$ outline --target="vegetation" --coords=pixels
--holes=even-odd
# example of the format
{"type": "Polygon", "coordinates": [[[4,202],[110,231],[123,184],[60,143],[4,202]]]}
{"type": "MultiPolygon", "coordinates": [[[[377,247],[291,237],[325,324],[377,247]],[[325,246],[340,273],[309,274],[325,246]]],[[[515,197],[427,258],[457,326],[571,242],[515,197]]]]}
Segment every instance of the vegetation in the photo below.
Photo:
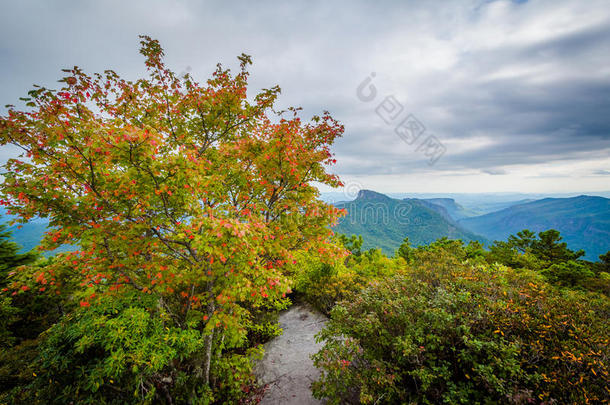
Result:
{"type": "MultiPolygon", "coordinates": [[[[474,243],[464,246],[461,242],[444,239],[425,247],[413,248],[405,242],[399,250],[390,275],[369,273],[364,276],[359,262],[327,277],[317,288],[309,287],[311,299],[318,303],[322,293],[326,300],[342,300],[330,310],[330,322],[318,338],[325,343],[323,349],[314,356],[315,364],[323,370],[322,378],[314,384],[315,396],[329,398],[331,403],[516,403],[601,403],[609,400],[608,379],[610,301],[607,296],[573,289],[579,283],[564,283],[564,280],[579,280],[591,278],[591,273],[571,269],[587,267],[564,256],[567,261],[552,264],[549,271],[515,270],[498,263],[487,264],[490,255],[474,243]],[[344,283],[348,288],[331,291],[324,287],[355,278],[358,282],[344,283]],[[557,268],[562,268],[569,276],[556,282],[557,268]]],[[[371,268],[382,268],[387,265],[370,261],[365,264],[371,268]]],[[[547,252],[548,245],[538,243],[543,252],[547,252]]],[[[542,241],[555,233],[551,231],[543,235],[542,241]]],[[[562,244],[554,243],[552,251],[557,250],[562,244]]]]}

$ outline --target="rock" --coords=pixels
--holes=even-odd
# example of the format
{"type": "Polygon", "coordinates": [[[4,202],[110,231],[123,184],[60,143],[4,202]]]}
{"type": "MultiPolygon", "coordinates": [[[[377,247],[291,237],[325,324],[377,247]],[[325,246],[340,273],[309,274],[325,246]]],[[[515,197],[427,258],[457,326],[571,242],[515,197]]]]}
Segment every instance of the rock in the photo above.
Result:
{"type": "Polygon", "coordinates": [[[316,344],[314,337],[323,327],[328,318],[306,305],[298,304],[280,314],[279,321],[284,333],[265,345],[265,356],[257,365],[255,371],[260,383],[269,385],[260,404],[264,405],[297,404],[301,405],[316,404],[324,404],[324,401],[313,399],[309,385],[318,378],[320,373],[314,366],[310,356],[320,350],[323,344],[316,344]]]}

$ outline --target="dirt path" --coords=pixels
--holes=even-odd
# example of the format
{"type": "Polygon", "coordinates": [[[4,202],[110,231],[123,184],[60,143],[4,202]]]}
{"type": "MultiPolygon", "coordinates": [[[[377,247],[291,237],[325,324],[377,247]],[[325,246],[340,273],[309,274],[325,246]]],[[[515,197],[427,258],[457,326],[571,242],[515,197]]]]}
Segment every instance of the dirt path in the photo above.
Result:
{"type": "Polygon", "coordinates": [[[257,366],[256,372],[259,379],[263,384],[268,384],[268,388],[260,404],[265,405],[296,404],[302,405],[315,404],[321,404],[325,402],[314,399],[311,394],[310,387],[311,382],[317,379],[319,373],[309,356],[315,353],[321,348],[321,344],[316,344],[314,337],[323,327],[326,319],[323,315],[307,306],[300,304],[293,306],[288,310],[280,314],[279,321],[284,333],[265,345],[265,356],[257,366]]]}

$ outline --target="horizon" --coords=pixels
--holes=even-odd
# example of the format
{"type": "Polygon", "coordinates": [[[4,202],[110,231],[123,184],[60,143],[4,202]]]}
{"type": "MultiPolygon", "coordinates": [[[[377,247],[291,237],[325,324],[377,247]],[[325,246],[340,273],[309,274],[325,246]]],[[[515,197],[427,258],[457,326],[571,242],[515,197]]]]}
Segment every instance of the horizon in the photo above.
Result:
{"type": "Polygon", "coordinates": [[[356,199],[359,191],[371,191],[385,195],[391,198],[400,199],[409,197],[422,199],[443,198],[450,198],[461,204],[460,197],[477,197],[482,200],[487,197],[494,198],[498,201],[517,201],[529,197],[534,201],[546,198],[572,198],[581,196],[594,197],[598,197],[610,199],[610,191],[588,192],[537,193],[511,192],[465,192],[461,193],[443,192],[413,192],[383,191],[363,188],[346,191],[320,191],[320,198],[328,203],[349,202],[356,199]]]}

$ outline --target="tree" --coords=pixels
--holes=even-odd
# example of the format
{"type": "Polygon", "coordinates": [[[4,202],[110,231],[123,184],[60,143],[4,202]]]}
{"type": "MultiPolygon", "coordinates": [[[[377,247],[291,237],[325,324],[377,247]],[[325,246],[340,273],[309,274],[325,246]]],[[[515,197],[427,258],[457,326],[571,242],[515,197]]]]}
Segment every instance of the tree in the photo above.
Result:
{"type": "Polygon", "coordinates": [[[482,243],[478,241],[474,240],[476,241],[470,241],[466,247],[464,248],[466,255],[467,258],[472,259],[480,257],[485,257],[486,251],[482,243]]]}
{"type": "Polygon", "coordinates": [[[410,244],[409,238],[405,236],[405,238],[397,250],[395,254],[396,257],[401,257],[408,263],[412,262],[413,256],[413,249],[410,244]]]}
{"type": "Polygon", "coordinates": [[[537,256],[540,260],[546,261],[549,265],[561,262],[565,262],[571,260],[576,260],[585,254],[584,250],[580,250],[575,252],[567,248],[567,243],[561,242],[562,238],[557,230],[552,229],[538,233],[539,239],[531,242],[531,247],[533,254],[537,256]]]}
{"type": "Polygon", "coordinates": [[[555,263],[541,273],[552,283],[570,287],[574,287],[582,283],[586,280],[594,277],[595,275],[592,271],[588,269],[586,265],[571,260],[566,262],[555,263]]]}
{"type": "Polygon", "coordinates": [[[599,256],[599,262],[601,270],[599,270],[607,273],[610,272],[610,251],[606,252],[606,253],[599,256]]]}
{"type": "Polygon", "coordinates": [[[188,364],[203,386],[210,386],[212,354],[236,346],[244,339],[249,309],[286,296],[290,282],[282,271],[300,249],[331,257],[341,252],[330,243],[330,227],[341,211],[318,200],[318,191],[309,183],[317,182],[334,187],[342,185],[336,176],[326,173],[326,166],[334,163],[329,147],[344,128],[326,112],[304,124],[294,108],[276,113],[273,107],[280,90],[277,86],[247,98],[249,55],[239,56],[240,70],[236,75],[219,65],[205,85],[198,84],[190,75],[180,77],[165,66],[159,41],[143,36],[140,52],[145,57],[149,77],[132,82],[122,79],[113,70],[90,76],[77,67],[67,70],[59,91],[36,86],[26,99],[28,110],[20,112],[10,105],[7,116],[0,118],[0,143],[16,145],[24,151],[24,157],[7,161],[5,180],[0,187],[3,203],[24,222],[37,215],[48,218],[51,229],[40,246],[49,251],[67,242],[81,249],[60,255],[52,264],[10,286],[14,289],[40,284],[47,286],[46,293],[62,293],[62,286],[55,273],[65,268],[80,281],[81,290],[74,295],[84,309],[116,295],[136,292],[154,296],[166,324],[201,331],[204,340],[188,364]]]}
{"type": "Polygon", "coordinates": [[[531,249],[536,239],[536,234],[528,229],[524,229],[515,235],[510,235],[508,239],[508,243],[515,248],[521,253],[525,253],[531,249]]]}
{"type": "Polygon", "coordinates": [[[343,245],[348,252],[350,252],[350,255],[357,258],[361,256],[362,252],[363,239],[361,235],[351,235],[351,237],[347,237],[347,236],[343,234],[339,234],[338,237],[339,242],[343,245]]]}
{"type": "MultiPolygon", "coordinates": [[[[11,232],[6,230],[6,225],[0,223],[0,289],[4,292],[8,291],[7,285],[10,274],[19,266],[26,265],[32,263],[38,259],[38,255],[33,252],[29,252],[22,254],[19,253],[20,247],[17,243],[11,240],[11,232]]],[[[15,340],[14,333],[11,326],[17,319],[17,315],[19,311],[10,297],[4,296],[0,296],[0,343],[6,347],[15,340]]]]}

